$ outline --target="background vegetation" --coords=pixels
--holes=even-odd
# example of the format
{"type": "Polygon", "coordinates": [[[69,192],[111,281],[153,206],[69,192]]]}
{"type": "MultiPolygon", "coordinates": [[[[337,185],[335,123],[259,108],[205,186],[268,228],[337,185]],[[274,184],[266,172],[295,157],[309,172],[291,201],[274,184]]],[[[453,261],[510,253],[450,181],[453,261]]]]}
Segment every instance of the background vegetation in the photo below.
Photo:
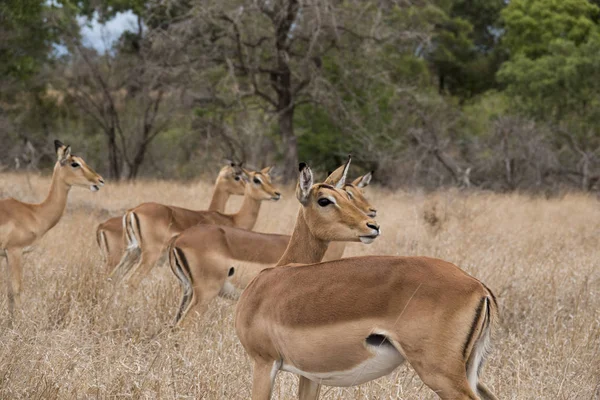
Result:
{"type": "Polygon", "coordinates": [[[37,168],[52,161],[51,139],[58,137],[70,143],[109,179],[131,179],[141,176],[191,178],[214,166],[222,157],[237,158],[258,166],[277,162],[284,179],[292,178],[298,158],[327,169],[336,166],[348,151],[363,170],[374,170],[382,184],[435,187],[443,185],[475,186],[497,190],[533,189],[552,190],[565,186],[593,190],[599,177],[600,66],[600,11],[597,0],[384,0],[378,1],[346,0],[6,0],[0,6],[0,154],[3,169],[37,168]],[[138,21],[104,54],[84,45],[80,27],[89,20],[108,21],[120,12],[131,12],[138,21]]]}

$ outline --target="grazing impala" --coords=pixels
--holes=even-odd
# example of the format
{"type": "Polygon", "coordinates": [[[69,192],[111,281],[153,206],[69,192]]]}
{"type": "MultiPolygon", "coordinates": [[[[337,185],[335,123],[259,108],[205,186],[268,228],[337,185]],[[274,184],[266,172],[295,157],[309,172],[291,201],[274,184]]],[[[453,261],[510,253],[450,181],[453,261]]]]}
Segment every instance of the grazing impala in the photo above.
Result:
{"type": "MultiPolygon", "coordinates": [[[[111,218],[98,225],[96,233],[96,238],[105,262],[105,267],[111,271],[115,268],[124,252],[123,241],[123,229],[122,216],[111,218]]],[[[209,206],[208,211],[224,212],[227,201],[231,195],[244,195],[244,185],[242,177],[243,172],[240,164],[233,162],[228,162],[228,164],[222,168],[216,180],[211,202],[209,206]]]]}
{"type": "MultiPolygon", "coordinates": [[[[273,266],[281,257],[288,245],[290,239],[289,235],[268,234],[249,231],[237,228],[214,225],[197,225],[184,231],[172,239],[168,248],[169,262],[172,271],[179,280],[183,290],[181,302],[174,325],[183,326],[184,321],[190,320],[187,316],[203,313],[209,301],[218,295],[235,299],[238,295],[261,270],[273,266]],[[247,263],[231,266],[235,261],[241,261],[247,263]]],[[[351,183],[342,186],[357,208],[374,218],[376,211],[365,198],[361,190],[371,181],[371,172],[358,178],[351,183]]],[[[328,260],[342,258],[345,246],[345,242],[335,242],[330,245],[323,259],[328,260]]],[[[340,181],[347,165],[343,165],[331,174],[325,182],[331,184],[340,181]]]]}
{"type": "Polygon", "coordinates": [[[426,257],[366,256],[316,263],[325,253],[328,241],[335,240],[371,242],[380,234],[377,224],[355,208],[342,191],[324,184],[313,185],[311,169],[302,164],[296,194],[301,206],[289,245],[276,267],[264,270],[252,281],[241,295],[236,312],[235,323],[237,335],[253,362],[252,400],[269,400],[276,373],[281,370],[300,375],[299,399],[318,399],[321,384],[333,386],[353,386],[387,375],[407,360],[423,381],[442,399],[495,399],[494,395],[477,379],[484,360],[493,324],[497,317],[497,305],[494,296],[486,286],[451,263],[426,257]]]}
{"type": "Polygon", "coordinates": [[[123,218],[123,225],[127,242],[127,247],[118,265],[112,273],[118,279],[125,278],[131,286],[136,287],[158,261],[172,237],[186,229],[197,224],[216,224],[226,226],[234,226],[249,230],[253,228],[257,220],[262,200],[279,200],[281,195],[273,185],[269,174],[271,167],[267,167],[260,171],[244,171],[245,187],[243,202],[238,212],[233,214],[225,214],[214,211],[195,211],[173,206],[168,206],[155,203],[145,203],[127,212],[123,218]]]}
{"type": "Polygon", "coordinates": [[[0,255],[6,257],[8,265],[7,287],[8,291],[8,303],[11,316],[13,315],[15,306],[20,308],[20,297],[22,274],[21,260],[23,248],[33,244],[58,223],[65,209],[68,195],[72,186],[80,186],[89,188],[93,191],[97,191],[104,183],[103,178],[89,167],[82,158],[71,154],[71,148],[55,139],[55,149],[58,159],[55,165],[48,195],[41,204],[30,204],[21,202],[12,198],[0,200],[0,255]]]}

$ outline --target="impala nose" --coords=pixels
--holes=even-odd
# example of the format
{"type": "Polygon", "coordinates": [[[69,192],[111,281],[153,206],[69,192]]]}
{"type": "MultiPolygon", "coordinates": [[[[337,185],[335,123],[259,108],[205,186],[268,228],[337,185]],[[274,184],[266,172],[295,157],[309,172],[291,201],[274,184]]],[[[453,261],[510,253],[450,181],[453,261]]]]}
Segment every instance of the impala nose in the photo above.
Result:
{"type": "Polygon", "coordinates": [[[101,178],[97,181],[99,181],[99,186],[104,186],[105,183],[103,179],[101,178]]]}
{"type": "Polygon", "coordinates": [[[369,222],[369,223],[365,224],[368,225],[366,226],[372,229],[377,232],[378,235],[380,231],[380,227],[377,224],[369,222]]]}
{"type": "Polygon", "coordinates": [[[275,192],[274,195],[273,199],[277,201],[278,200],[281,198],[281,193],[279,192],[275,192]]]}
{"type": "Polygon", "coordinates": [[[370,207],[369,212],[367,215],[370,217],[376,217],[377,213],[377,210],[373,208],[371,208],[370,207]]]}

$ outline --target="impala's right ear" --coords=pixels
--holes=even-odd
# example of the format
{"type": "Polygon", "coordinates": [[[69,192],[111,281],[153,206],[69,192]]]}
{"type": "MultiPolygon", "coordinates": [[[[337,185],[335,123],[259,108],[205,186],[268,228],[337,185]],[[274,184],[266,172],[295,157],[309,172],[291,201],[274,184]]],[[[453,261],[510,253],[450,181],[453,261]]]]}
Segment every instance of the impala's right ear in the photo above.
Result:
{"type": "Polygon", "coordinates": [[[245,182],[249,182],[250,178],[250,173],[249,171],[245,169],[240,166],[239,169],[241,171],[240,175],[243,181],[245,182]]]}
{"type": "Polygon", "coordinates": [[[297,187],[296,192],[296,196],[301,204],[306,204],[308,200],[310,195],[310,191],[313,185],[313,175],[311,169],[303,162],[299,164],[299,178],[297,187]]]}
{"type": "Polygon", "coordinates": [[[69,145],[65,145],[60,141],[55,139],[54,143],[58,161],[62,164],[64,164],[71,155],[71,149],[69,145]]]}
{"type": "Polygon", "coordinates": [[[369,185],[370,182],[372,178],[373,171],[372,171],[368,173],[355,179],[352,183],[354,185],[359,188],[363,188],[369,185]]]}

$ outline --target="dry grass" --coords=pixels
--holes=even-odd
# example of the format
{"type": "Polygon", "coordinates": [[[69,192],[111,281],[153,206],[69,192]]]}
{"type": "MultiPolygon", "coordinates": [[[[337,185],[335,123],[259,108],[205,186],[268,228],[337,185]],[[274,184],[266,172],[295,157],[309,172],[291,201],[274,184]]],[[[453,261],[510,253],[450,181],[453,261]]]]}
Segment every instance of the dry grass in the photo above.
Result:
{"type": "MultiPolygon", "coordinates": [[[[96,194],[77,188],[72,191],[65,218],[25,258],[23,312],[13,329],[7,329],[7,308],[4,284],[0,299],[0,398],[159,398],[248,399],[251,386],[249,363],[233,329],[234,303],[217,298],[206,316],[189,331],[172,333],[167,329],[179,301],[179,288],[166,268],[157,269],[136,293],[106,283],[94,237],[95,224],[127,207],[150,200],[201,208],[207,206],[212,186],[202,183],[186,185],[168,182],[147,182],[130,185],[108,185],[96,194]]],[[[393,193],[372,189],[369,194],[378,208],[384,235],[371,246],[351,244],[346,255],[378,254],[429,255],[452,261],[488,284],[500,298],[502,320],[483,379],[502,399],[600,399],[600,282],[599,253],[600,209],[597,199],[582,194],[549,200],[521,195],[445,192],[433,195],[399,192],[393,193]]],[[[322,399],[435,399],[409,367],[401,367],[392,375],[355,388],[324,388],[322,399]]],[[[282,202],[263,205],[257,229],[261,231],[290,232],[298,205],[288,189],[282,202]]],[[[31,201],[43,199],[49,180],[33,176],[29,184],[25,176],[5,174],[0,175],[0,194],[31,201]]],[[[280,373],[274,399],[294,399],[296,379],[290,374],[280,373]]],[[[237,198],[230,210],[240,204],[237,198]]]]}

